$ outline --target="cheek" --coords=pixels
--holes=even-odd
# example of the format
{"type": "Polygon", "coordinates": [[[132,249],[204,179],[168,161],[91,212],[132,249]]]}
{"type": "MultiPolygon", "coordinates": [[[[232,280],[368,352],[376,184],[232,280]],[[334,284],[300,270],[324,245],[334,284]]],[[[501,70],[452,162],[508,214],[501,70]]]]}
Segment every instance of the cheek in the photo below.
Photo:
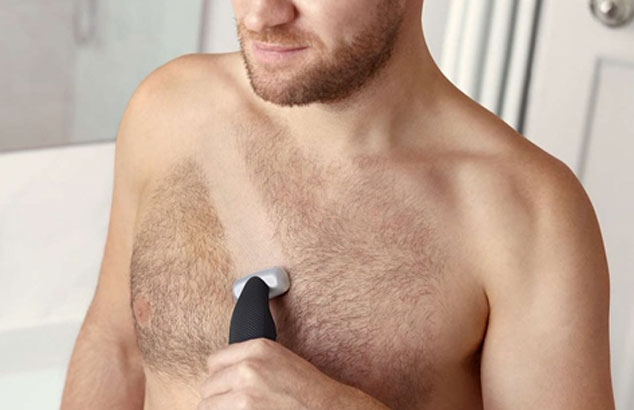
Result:
{"type": "Polygon", "coordinates": [[[360,17],[361,11],[368,10],[367,6],[357,0],[335,1],[322,1],[308,0],[306,1],[296,1],[295,3],[298,10],[298,25],[306,27],[302,30],[307,31],[318,38],[320,43],[328,50],[333,50],[338,44],[345,43],[349,43],[362,26],[360,17]]]}

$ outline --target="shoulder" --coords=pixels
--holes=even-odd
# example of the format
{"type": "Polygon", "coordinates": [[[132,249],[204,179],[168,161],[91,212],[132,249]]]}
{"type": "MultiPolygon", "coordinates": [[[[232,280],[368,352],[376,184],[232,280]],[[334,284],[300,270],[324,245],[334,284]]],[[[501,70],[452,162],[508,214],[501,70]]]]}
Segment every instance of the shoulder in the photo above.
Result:
{"type": "MultiPolygon", "coordinates": [[[[201,101],[207,102],[205,113],[213,115],[213,108],[222,104],[218,103],[213,104],[214,99],[219,100],[218,94],[222,95],[224,89],[221,77],[221,65],[217,56],[209,54],[186,54],[170,61],[160,66],[147,75],[135,89],[128,103],[124,116],[130,117],[139,126],[147,132],[146,138],[159,138],[159,134],[155,133],[162,127],[181,126],[187,123],[185,117],[190,120],[193,114],[203,111],[200,106],[201,101]]],[[[143,139],[137,135],[136,139],[143,139]]]]}
{"type": "MultiPolygon", "coordinates": [[[[226,103],[232,96],[232,75],[228,63],[230,54],[214,54],[195,53],[183,55],[167,62],[154,70],[144,78],[135,91],[131,100],[154,109],[173,109],[179,107],[196,108],[189,103],[205,100],[226,103]]],[[[221,104],[214,104],[214,106],[221,106],[221,104]]]]}
{"type": "Polygon", "coordinates": [[[547,403],[562,409],[574,401],[576,408],[611,408],[609,365],[609,276],[607,260],[598,222],[588,195],[573,171],[564,163],[526,140],[514,148],[468,168],[474,175],[463,176],[472,186],[463,189],[473,193],[469,221],[470,231],[468,240],[473,251],[469,254],[480,271],[479,276],[488,305],[488,318],[482,354],[482,386],[486,403],[505,403],[507,408],[522,403],[532,403],[534,407],[543,407],[547,403]],[[557,387],[544,390],[544,385],[557,387]]]}
{"type": "Polygon", "coordinates": [[[230,54],[186,54],[161,65],[146,76],[133,92],[123,117],[121,126],[126,128],[125,141],[117,141],[117,145],[125,146],[127,150],[133,150],[138,166],[143,171],[146,187],[149,180],[159,178],[176,163],[205,149],[204,144],[208,143],[230,116],[239,111],[237,107],[243,103],[234,83],[235,75],[232,71],[230,54]]]}
{"type": "Polygon", "coordinates": [[[591,280],[599,284],[605,281],[605,256],[598,221],[588,194],[574,172],[563,162],[520,135],[505,135],[504,148],[477,156],[461,164],[456,179],[462,204],[461,208],[465,222],[471,254],[476,258],[479,278],[490,303],[512,300],[518,292],[531,292],[527,284],[556,283],[565,284],[575,280],[591,280]],[[574,270],[573,266],[579,263],[595,264],[597,276],[592,278],[575,278],[574,275],[593,275],[591,271],[574,270]],[[554,281],[554,275],[561,279],[563,275],[570,275],[567,281],[554,281]]]}

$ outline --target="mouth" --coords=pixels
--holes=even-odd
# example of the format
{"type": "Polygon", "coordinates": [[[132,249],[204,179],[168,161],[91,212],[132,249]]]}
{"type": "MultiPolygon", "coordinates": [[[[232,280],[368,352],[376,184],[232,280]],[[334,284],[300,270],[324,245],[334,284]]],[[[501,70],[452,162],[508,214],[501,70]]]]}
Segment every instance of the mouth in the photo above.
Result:
{"type": "Polygon", "coordinates": [[[254,42],[254,47],[260,50],[270,52],[287,52],[299,50],[306,48],[306,46],[297,46],[289,47],[281,45],[268,43],[254,42]]]}
{"type": "Polygon", "coordinates": [[[297,57],[309,48],[304,46],[294,47],[287,47],[274,44],[261,43],[255,42],[253,46],[253,50],[258,59],[262,61],[271,63],[276,62],[284,62],[288,61],[292,58],[297,57]]]}

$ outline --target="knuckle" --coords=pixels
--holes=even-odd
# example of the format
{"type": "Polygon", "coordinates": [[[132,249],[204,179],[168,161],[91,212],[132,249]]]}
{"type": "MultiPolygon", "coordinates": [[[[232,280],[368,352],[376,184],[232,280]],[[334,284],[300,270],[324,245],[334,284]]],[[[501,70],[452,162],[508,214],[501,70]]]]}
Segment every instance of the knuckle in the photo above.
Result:
{"type": "Polygon", "coordinates": [[[270,349],[270,340],[266,338],[258,338],[252,340],[252,349],[257,353],[262,353],[270,349]]]}
{"type": "Polygon", "coordinates": [[[257,365],[253,361],[245,360],[238,365],[238,376],[242,382],[249,385],[253,385],[256,381],[258,373],[257,365]]]}

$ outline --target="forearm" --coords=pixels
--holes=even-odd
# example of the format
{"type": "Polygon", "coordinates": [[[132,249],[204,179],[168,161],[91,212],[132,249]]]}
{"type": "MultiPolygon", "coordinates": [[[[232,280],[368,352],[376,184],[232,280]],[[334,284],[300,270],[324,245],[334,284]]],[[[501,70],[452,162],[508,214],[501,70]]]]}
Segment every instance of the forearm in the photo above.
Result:
{"type": "Polygon", "coordinates": [[[113,410],[139,410],[143,409],[145,380],[140,358],[137,352],[132,349],[125,349],[123,345],[108,339],[104,331],[93,324],[84,324],[77,339],[68,370],[62,399],[61,410],[83,410],[87,409],[96,410],[104,409],[113,410]]]}

